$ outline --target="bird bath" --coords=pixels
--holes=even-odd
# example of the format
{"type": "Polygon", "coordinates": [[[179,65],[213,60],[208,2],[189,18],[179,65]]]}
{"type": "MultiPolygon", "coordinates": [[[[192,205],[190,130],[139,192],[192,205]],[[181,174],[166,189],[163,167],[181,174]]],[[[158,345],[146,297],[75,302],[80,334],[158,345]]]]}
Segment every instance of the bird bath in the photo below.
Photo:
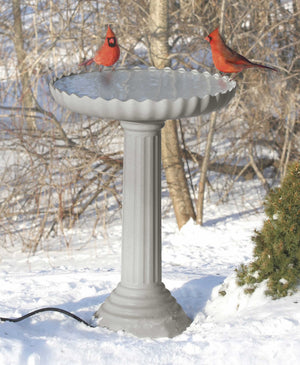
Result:
{"type": "Polygon", "coordinates": [[[94,72],[68,75],[50,82],[50,91],[57,103],[75,112],[96,117],[121,120],[121,125],[124,130],[123,206],[122,240],[121,280],[116,288],[104,302],[95,314],[98,325],[114,330],[124,330],[140,337],[173,337],[181,333],[190,325],[191,321],[163,283],[161,272],[161,129],[166,119],[171,119],[195,116],[219,109],[227,104],[235,94],[236,83],[225,77],[192,71],[166,69],[161,70],[151,67],[147,69],[136,68],[130,69],[119,68],[115,71],[94,72]]]}

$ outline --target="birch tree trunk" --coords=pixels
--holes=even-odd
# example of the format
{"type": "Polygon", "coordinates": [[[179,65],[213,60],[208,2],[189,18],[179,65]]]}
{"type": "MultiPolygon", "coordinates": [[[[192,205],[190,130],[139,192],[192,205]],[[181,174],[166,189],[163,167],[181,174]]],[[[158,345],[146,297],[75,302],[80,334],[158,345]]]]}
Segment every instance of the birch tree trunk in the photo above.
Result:
{"type": "MultiPolygon", "coordinates": [[[[170,194],[172,201],[177,222],[179,229],[191,218],[195,219],[195,215],[192,202],[184,169],[181,152],[179,145],[176,120],[167,120],[163,129],[161,137],[162,145],[162,161],[170,194]]],[[[169,66],[169,62],[168,57],[169,53],[168,38],[169,29],[168,12],[168,0],[150,0],[150,16],[149,20],[150,38],[150,54],[153,65],[158,68],[163,68],[169,66]]]]}
{"type": "Polygon", "coordinates": [[[26,120],[27,128],[30,130],[36,130],[36,125],[34,115],[29,110],[34,107],[35,104],[32,95],[30,79],[30,76],[25,62],[26,58],[26,53],[24,47],[23,29],[21,15],[21,7],[20,0],[12,0],[12,4],[14,24],[14,31],[13,40],[17,58],[17,66],[20,78],[21,86],[21,98],[22,106],[24,107],[23,112],[24,119],[26,120]]]}

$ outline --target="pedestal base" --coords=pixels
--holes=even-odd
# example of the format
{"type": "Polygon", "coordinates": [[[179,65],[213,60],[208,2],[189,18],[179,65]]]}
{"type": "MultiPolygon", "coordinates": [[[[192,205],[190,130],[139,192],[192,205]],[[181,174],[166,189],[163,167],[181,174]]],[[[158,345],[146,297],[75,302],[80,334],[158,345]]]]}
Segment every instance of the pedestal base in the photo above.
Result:
{"type": "Polygon", "coordinates": [[[166,288],[163,283],[157,284],[144,288],[129,288],[125,287],[120,283],[117,287],[105,301],[95,314],[99,326],[106,327],[112,330],[124,330],[139,337],[173,337],[180,334],[190,325],[191,321],[184,312],[180,305],[176,301],[176,300],[166,288]]]}

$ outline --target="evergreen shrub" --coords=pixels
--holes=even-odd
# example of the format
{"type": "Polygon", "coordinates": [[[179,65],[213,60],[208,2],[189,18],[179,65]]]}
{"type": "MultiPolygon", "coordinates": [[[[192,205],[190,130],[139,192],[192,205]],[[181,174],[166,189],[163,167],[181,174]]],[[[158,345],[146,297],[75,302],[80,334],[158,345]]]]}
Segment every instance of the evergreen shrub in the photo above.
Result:
{"type": "Polygon", "coordinates": [[[266,294],[271,296],[275,299],[291,294],[296,291],[300,281],[300,163],[296,162],[291,165],[287,174],[280,187],[271,190],[266,199],[265,204],[265,212],[268,218],[264,222],[262,229],[259,231],[256,230],[252,240],[255,244],[254,253],[254,261],[247,265],[242,265],[237,271],[237,283],[240,285],[245,285],[245,293],[252,293],[256,288],[258,283],[267,280],[267,289],[266,294]]]}

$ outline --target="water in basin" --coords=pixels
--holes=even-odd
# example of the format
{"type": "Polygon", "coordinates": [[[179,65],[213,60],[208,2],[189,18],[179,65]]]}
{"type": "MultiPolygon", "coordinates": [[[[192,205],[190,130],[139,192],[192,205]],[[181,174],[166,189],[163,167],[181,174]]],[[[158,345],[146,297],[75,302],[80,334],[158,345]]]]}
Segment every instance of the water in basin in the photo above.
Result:
{"type": "Polygon", "coordinates": [[[116,99],[123,101],[133,99],[137,101],[149,100],[158,101],[163,99],[174,100],[181,98],[188,99],[195,96],[202,98],[207,95],[214,95],[224,92],[228,90],[228,84],[221,78],[214,78],[207,73],[190,72],[182,70],[176,71],[169,69],[160,70],[153,68],[146,70],[136,69],[129,69],[105,70],[71,75],[57,80],[54,84],[54,87],[69,94],[75,94],[80,97],[86,96],[93,99],[100,98],[107,100],[116,99]]]}

